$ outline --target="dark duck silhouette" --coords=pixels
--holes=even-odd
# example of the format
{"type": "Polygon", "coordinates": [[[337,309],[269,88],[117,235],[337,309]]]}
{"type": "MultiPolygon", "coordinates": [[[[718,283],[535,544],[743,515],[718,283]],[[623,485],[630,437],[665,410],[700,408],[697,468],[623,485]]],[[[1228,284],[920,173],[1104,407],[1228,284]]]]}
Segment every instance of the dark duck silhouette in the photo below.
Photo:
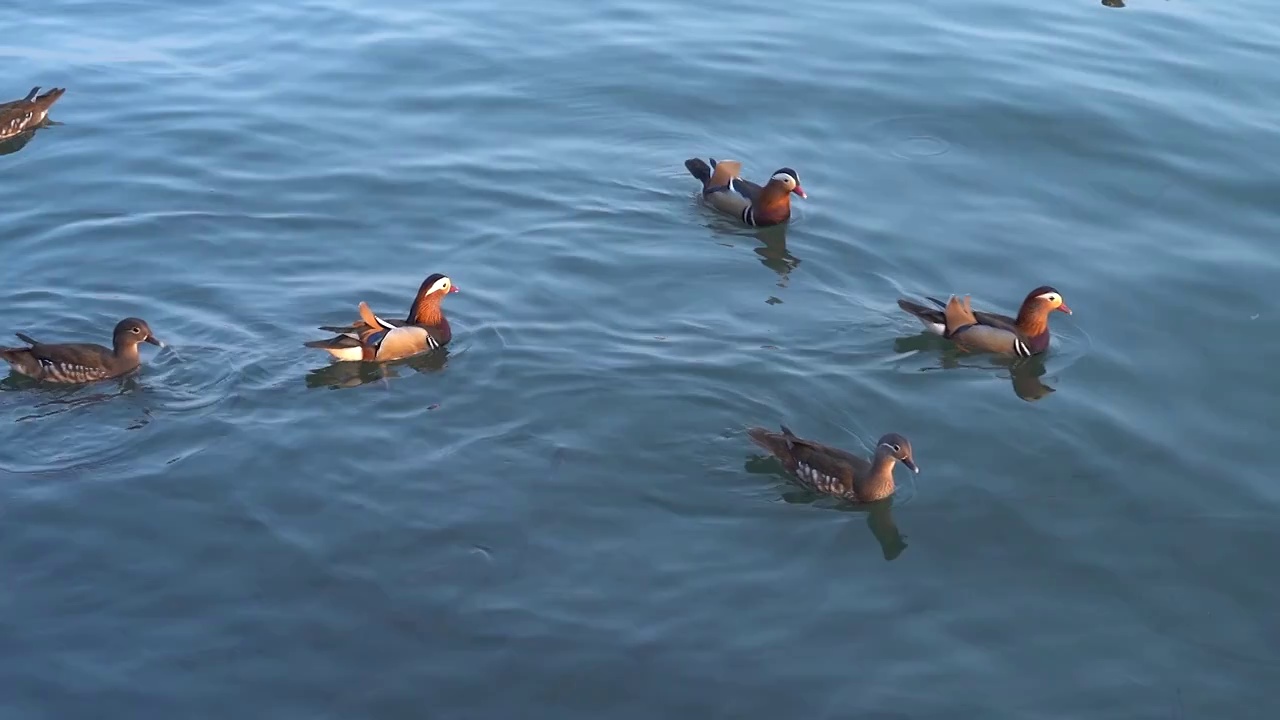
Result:
{"type": "Polygon", "coordinates": [[[62,88],[55,88],[42,95],[38,95],[40,87],[34,87],[25,98],[0,104],[0,142],[15,137],[28,130],[39,127],[46,119],[50,108],[66,91],[62,88]]]}

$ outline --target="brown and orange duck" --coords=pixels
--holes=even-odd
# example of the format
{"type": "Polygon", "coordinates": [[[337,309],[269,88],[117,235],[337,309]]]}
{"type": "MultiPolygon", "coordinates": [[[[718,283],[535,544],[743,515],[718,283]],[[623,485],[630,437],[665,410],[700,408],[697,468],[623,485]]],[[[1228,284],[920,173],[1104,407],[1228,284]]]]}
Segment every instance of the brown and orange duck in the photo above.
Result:
{"type": "Polygon", "coordinates": [[[45,122],[50,108],[65,92],[65,88],[55,88],[42,95],[38,95],[40,87],[36,86],[25,98],[0,104],[0,142],[17,136],[24,132],[38,127],[45,122]]]}
{"type": "Polygon", "coordinates": [[[927,331],[950,339],[960,348],[967,351],[997,353],[1025,357],[1044,353],[1050,346],[1049,314],[1055,311],[1072,314],[1059,291],[1050,286],[1041,286],[1031,291],[1025,298],[1016,317],[972,310],[969,295],[962,300],[953,295],[946,304],[932,297],[926,298],[938,308],[931,308],[908,299],[898,299],[898,306],[921,321],[927,331]]]}
{"type": "Polygon", "coordinates": [[[888,433],[881,437],[870,461],[840,449],[797,437],[787,426],[781,426],[781,432],[773,432],[761,427],[750,428],[747,432],[752,441],[782,461],[784,468],[799,480],[800,484],[813,491],[858,503],[870,503],[890,497],[896,489],[893,473],[896,463],[901,462],[917,474],[920,470],[914,461],[910,441],[898,433],[888,433]]]}
{"type": "Polygon", "coordinates": [[[699,158],[691,158],[684,163],[690,174],[703,183],[702,199],[718,211],[734,217],[749,226],[766,227],[788,222],[791,215],[790,195],[794,194],[807,199],[807,194],[801,186],[796,171],[787,167],[777,170],[764,186],[739,178],[741,163],[733,160],[718,161],[711,159],[709,163],[699,158]]]}
{"type": "Polygon", "coordinates": [[[389,361],[424,353],[444,346],[451,341],[451,329],[441,307],[444,296],[459,291],[448,276],[437,273],[426,278],[420,286],[405,320],[387,320],[376,316],[365,302],[359,304],[360,321],[343,327],[321,326],[321,330],[340,333],[333,338],[304,343],[306,347],[323,349],[339,360],[348,361],[389,361]]]}

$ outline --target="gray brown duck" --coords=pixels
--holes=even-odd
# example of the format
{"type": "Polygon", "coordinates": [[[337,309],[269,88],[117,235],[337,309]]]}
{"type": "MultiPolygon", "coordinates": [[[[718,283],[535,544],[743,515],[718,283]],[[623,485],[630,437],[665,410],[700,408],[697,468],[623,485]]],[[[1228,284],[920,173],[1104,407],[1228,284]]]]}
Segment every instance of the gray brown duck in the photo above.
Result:
{"type": "Polygon", "coordinates": [[[893,473],[896,463],[901,462],[915,473],[920,471],[914,461],[910,441],[898,433],[889,433],[880,438],[870,461],[840,449],[797,437],[787,426],[781,426],[781,432],[773,432],[761,427],[750,428],[747,432],[753,442],[781,460],[787,471],[796,477],[803,486],[814,491],[855,502],[866,503],[884,499],[892,495],[896,488],[893,473]]]}
{"type": "Polygon", "coordinates": [[[9,363],[13,371],[38,380],[56,383],[87,383],[117,377],[133,371],[140,366],[139,344],[144,342],[163,347],[163,343],[156,338],[146,322],[137,318],[125,318],[116,325],[113,334],[112,349],[89,343],[50,344],[39,342],[22,333],[15,333],[28,347],[0,348],[0,358],[9,363]]]}

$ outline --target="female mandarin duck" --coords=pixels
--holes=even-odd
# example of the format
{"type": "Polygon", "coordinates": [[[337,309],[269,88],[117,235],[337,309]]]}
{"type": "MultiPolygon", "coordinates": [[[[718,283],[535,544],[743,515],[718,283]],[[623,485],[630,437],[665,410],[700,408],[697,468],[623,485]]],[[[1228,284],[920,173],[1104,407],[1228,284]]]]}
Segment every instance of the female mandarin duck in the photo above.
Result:
{"type": "Polygon", "coordinates": [[[780,168],[763,187],[757,184],[737,177],[742,163],[735,161],[717,161],[710,158],[710,165],[698,157],[685,161],[685,166],[694,177],[703,183],[702,198],[717,210],[732,216],[750,226],[763,227],[781,224],[789,220],[791,212],[790,195],[794,193],[803,199],[808,197],[800,185],[796,172],[790,168],[780,168]]]}
{"type": "Polygon", "coordinates": [[[63,95],[65,89],[55,88],[42,95],[37,95],[40,89],[36,87],[23,99],[0,104],[0,141],[14,137],[25,131],[39,126],[44,122],[52,105],[63,95]]]}
{"type": "Polygon", "coordinates": [[[430,276],[421,284],[405,320],[385,320],[375,315],[363,301],[359,306],[361,320],[351,325],[343,327],[322,326],[320,330],[341,333],[337,336],[326,340],[306,342],[305,346],[325,350],[338,359],[346,361],[385,361],[403,358],[443,347],[451,340],[451,328],[441,309],[441,302],[446,294],[459,292],[449,277],[438,273],[430,276]]]}
{"type": "Polygon", "coordinates": [[[0,358],[8,362],[15,372],[39,380],[57,383],[87,383],[121,376],[138,368],[140,364],[138,344],[144,342],[163,347],[163,343],[156,338],[146,322],[137,318],[125,318],[114,327],[112,350],[96,344],[43,344],[22,333],[15,334],[30,347],[18,348],[0,348],[0,358]]]}
{"type": "Polygon", "coordinates": [[[898,299],[898,305],[921,321],[929,332],[948,338],[963,350],[999,353],[1027,357],[1044,353],[1050,345],[1049,313],[1056,311],[1072,314],[1059,292],[1051,286],[1041,286],[1030,292],[1023,301],[1016,318],[998,314],[972,311],[968,295],[962,301],[954,296],[945,304],[934,298],[926,298],[941,309],[930,308],[906,299],[898,299]]]}
{"type": "Polygon", "coordinates": [[[885,499],[893,494],[896,488],[893,474],[894,465],[899,461],[918,474],[920,468],[913,462],[911,443],[899,433],[889,433],[880,438],[871,461],[839,449],[796,437],[786,426],[781,426],[781,433],[776,433],[760,427],[748,429],[748,435],[753,442],[780,459],[786,469],[798,479],[802,485],[814,491],[854,502],[867,503],[885,499]]]}

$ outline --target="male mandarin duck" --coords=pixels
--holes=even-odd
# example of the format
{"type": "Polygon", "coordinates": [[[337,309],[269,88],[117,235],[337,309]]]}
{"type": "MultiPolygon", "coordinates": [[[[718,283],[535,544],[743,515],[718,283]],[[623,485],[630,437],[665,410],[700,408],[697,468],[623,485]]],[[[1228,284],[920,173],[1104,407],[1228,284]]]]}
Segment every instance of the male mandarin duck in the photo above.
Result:
{"type": "Polygon", "coordinates": [[[451,340],[451,328],[441,309],[441,302],[446,294],[459,292],[448,276],[438,273],[430,276],[421,284],[405,320],[385,320],[375,315],[364,301],[359,306],[361,320],[346,327],[321,326],[321,330],[340,333],[335,337],[325,340],[306,342],[305,346],[325,350],[339,360],[350,361],[387,361],[407,357],[442,347],[451,340]]]}
{"type": "Polygon", "coordinates": [[[904,436],[891,432],[880,438],[871,461],[839,449],[797,437],[785,426],[781,426],[781,433],[773,432],[761,427],[750,428],[747,432],[753,442],[781,460],[786,470],[797,478],[808,489],[854,502],[867,503],[885,499],[893,494],[896,488],[893,474],[895,464],[899,461],[918,474],[919,470],[913,459],[911,443],[904,436]]]}
{"type": "Polygon", "coordinates": [[[692,158],[684,162],[690,174],[703,183],[702,198],[717,210],[732,216],[750,226],[763,227],[781,224],[789,220],[791,212],[790,195],[794,193],[802,198],[807,198],[795,171],[785,167],[777,170],[764,186],[743,179],[738,176],[742,163],[729,160],[718,162],[712,158],[708,163],[699,158],[692,158]]]}
{"type": "Polygon", "coordinates": [[[56,88],[42,95],[37,95],[41,88],[35,86],[25,98],[18,100],[0,104],[0,141],[14,137],[27,130],[37,127],[44,122],[51,107],[64,93],[66,89],[56,88]]]}
{"type": "Polygon", "coordinates": [[[0,348],[0,358],[8,362],[15,372],[39,380],[56,383],[87,383],[121,376],[138,368],[140,364],[138,345],[143,341],[163,348],[163,343],[156,338],[146,322],[137,318],[125,318],[116,325],[113,334],[113,348],[109,349],[100,345],[83,343],[67,344],[43,344],[22,333],[16,333],[17,337],[30,346],[19,348],[0,348]]]}
{"type": "Polygon", "coordinates": [[[968,295],[962,301],[954,296],[945,304],[932,297],[926,298],[941,309],[934,309],[906,299],[898,299],[898,305],[921,321],[928,331],[950,339],[960,348],[968,351],[1000,353],[1024,357],[1045,353],[1050,346],[1049,314],[1054,311],[1073,314],[1059,292],[1051,286],[1041,286],[1030,292],[1023,301],[1016,318],[994,313],[972,311],[968,295]]]}

